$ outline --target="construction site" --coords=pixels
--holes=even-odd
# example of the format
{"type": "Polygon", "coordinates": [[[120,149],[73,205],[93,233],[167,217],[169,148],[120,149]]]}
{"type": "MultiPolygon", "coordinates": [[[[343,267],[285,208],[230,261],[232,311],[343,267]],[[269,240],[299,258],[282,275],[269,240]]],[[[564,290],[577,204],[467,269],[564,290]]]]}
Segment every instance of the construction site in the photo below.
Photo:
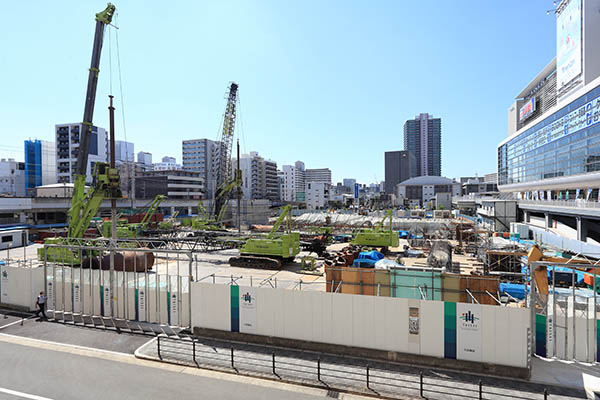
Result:
{"type": "Polygon", "coordinates": [[[201,199],[183,219],[175,213],[164,219],[156,212],[166,197],[158,194],[144,210],[116,206],[122,198],[119,173],[114,160],[115,127],[113,97],[109,98],[111,162],[94,164],[92,185],[86,188],[86,170],[104,29],[110,23],[116,8],[110,4],[97,18],[74,185],[66,228],[40,231],[14,230],[1,231],[2,243],[11,243],[0,251],[1,306],[33,311],[36,292],[45,291],[48,297],[48,314],[52,320],[77,325],[160,335],[175,338],[202,335],[244,334],[239,340],[252,341],[286,339],[300,348],[314,348],[316,343],[328,343],[332,352],[342,353],[350,348],[372,350],[368,357],[467,370],[527,379],[531,376],[531,355],[595,363],[598,352],[597,260],[532,240],[526,224],[512,223],[510,233],[485,230],[476,218],[438,209],[430,219],[423,210],[398,208],[376,209],[299,210],[292,204],[273,205],[257,203],[250,212],[243,206],[239,148],[235,139],[239,85],[230,82],[220,131],[216,191],[212,199],[201,199]],[[110,216],[99,212],[103,202],[110,201],[110,216]],[[289,322],[284,315],[288,312],[306,323],[289,322]],[[409,358],[406,354],[419,355],[422,359],[409,358]],[[333,303],[330,310],[320,301],[333,303]],[[301,331],[310,325],[312,334],[301,331]],[[235,151],[238,164],[231,163],[235,151]],[[271,306],[274,311],[262,315],[271,306]]]}

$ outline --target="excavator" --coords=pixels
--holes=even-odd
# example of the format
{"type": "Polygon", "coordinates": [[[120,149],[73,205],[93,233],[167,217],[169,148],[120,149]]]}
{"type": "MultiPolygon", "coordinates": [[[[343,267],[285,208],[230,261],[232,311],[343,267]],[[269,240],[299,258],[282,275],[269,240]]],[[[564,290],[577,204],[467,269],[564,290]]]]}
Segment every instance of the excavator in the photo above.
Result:
{"type": "Polygon", "coordinates": [[[351,243],[357,245],[386,248],[391,247],[397,247],[399,244],[399,232],[392,229],[392,211],[390,208],[384,217],[378,225],[374,228],[364,228],[359,231],[351,243]],[[389,228],[385,229],[384,224],[389,218],[389,228]]]}
{"type": "MultiPolygon", "coordinates": [[[[66,238],[59,237],[46,239],[44,244],[70,244],[77,238],[82,238],[89,226],[92,219],[98,211],[104,199],[117,199],[123,197],[120,188],[120,177],[116,168],[111,168],[108,163],[99,162],[95,163],[92,174],[92,185],[86,194],[85,190],[92,124],[99,70],[101,52],[105,27],[111,23],[116,7],[109,2],[104,11],[95,15],[96,25],[91,62],[89,73],[79,149],[75,169],[73,194],[71,206],[68,212],[69,224],[66,238]]],[[[38,257],[43,260],[75,265],[81,264],[84,255],[80,252],[64,248],[48,247],[44,253],[44,248],[38,249],[38,257]]]]}
{"type": "Polygon", "coordinates": [[[229,265],[236,267],[245,267],[269,269],[280,269],[283,263],[287,262],[291,262],[300,251],[300,236],[298,232],[291,232],[292,218],[292,206],[286,205],[270,231],[265,237],[248,238],[240,250],[240,257],[233,257],[229,259],[229,265]],[[285,221],[285,226],[284,233],[277,232],[285,221]]]}
{"type": "MultiPolygon", "coordinates": [[[[152,202],[148,207],[142,219],[139,223],[129,223],[126,219],[117,221],[117,235],[118,239],[135,238],[139,237],[148,226],[150,220],[157,210],[162,201],[165,199],[165,196],[159,194],[154,198],[152,202]]],[[[109,238],[111,237],[112,221],[108,220],[101,223],[101,232],[104,237],[109,238]]]]}

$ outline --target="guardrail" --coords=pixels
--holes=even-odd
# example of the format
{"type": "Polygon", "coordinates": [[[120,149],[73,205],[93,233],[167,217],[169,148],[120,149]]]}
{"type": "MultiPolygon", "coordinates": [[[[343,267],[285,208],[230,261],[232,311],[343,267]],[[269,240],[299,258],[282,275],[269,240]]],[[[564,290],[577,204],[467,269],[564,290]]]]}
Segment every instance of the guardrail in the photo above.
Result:
{"type": "Polygon", "coordinates": [[[196,339],[188,338],[177,339],[159,336],[156,341],[159,360],[181,364],[230,371],[240,374],[259,376],[284,381],[308,384],[314,386],[322,386],[330,390],[368,393],[387,398],[403,398],[407,395],[430,399],[436,398],[485,399],[502,399],[509,398],[523,400],[538,398],[549,399],[549,392],[545,388],[537,393],[529,391],[517,393],[512,389],[484,385],[482,380],[470,383],[420,371],[416,374],[409,374],[366,364],[358,365],[354,364],[342,365],[323,360],[332,356],[302,352],[302,359],[283,354],[277,354],[275,348],[264,348],[264,352],[255,352],[236,348],[232,345],[230,349],[208,346],[196,339]]]}

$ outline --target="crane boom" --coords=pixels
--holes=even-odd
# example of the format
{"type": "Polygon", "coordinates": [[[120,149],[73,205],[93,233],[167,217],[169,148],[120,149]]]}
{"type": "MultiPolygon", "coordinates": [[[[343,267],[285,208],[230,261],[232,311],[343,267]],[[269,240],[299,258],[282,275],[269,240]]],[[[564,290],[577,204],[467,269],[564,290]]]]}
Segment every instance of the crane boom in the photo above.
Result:
{"type": "Polygon", "coordinates": [[[237,109],[237,96],[238,86],[235,82],[231,82],[229,89],[229,93],[226,108],[224,113],[223,128],[219,145],[219,150],[217,168],[217,175],[215,196],[214,209],[213,214],[215,218],[221,214],[222,209],[227,201],[227,196],[224,196],[222,192],[226,190],[231,178],[231,156],[237,109]]]}

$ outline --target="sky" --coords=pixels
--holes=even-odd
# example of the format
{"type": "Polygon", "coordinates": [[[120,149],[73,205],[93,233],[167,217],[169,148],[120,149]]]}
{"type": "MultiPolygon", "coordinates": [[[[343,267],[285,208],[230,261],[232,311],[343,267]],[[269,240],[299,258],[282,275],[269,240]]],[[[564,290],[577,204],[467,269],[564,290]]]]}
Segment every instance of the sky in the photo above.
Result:
{"type": "MultiPolygon", "coordinates": [[[[228,85],[233,81],[239,84],[239,110],[235,133],[243,153],[253,151],[284,166],[302,160],[308,168],[331,168],[334,183],[352,177],[364,184],[384,180],[384,151],[403,150],[403,126],[406,120],[426,112],[442,119],[442,175],[453,178],[496,172],[496,145],[507,136],[507,111],[515,97],[556,54],[555,16],[545,12],[553,7],[550,0],[374,1],[333,0],[185,1],[115,0],[118,14],[105,34],[93,124],[108,128],[108,94],[116,95],[116,139],[134,142],[136,151],[150,151],[155,162],[167,154],[181,162],[181,140],[201,138],[218,139],[228,85]]],[[[0,157],[23,160],[24,139],[54,140],[54,124],[82,121],[95,24],[94,15],[105,8],[105,1],[33,1],[2,2],[4,19],[0,27],[0,157]]]]}

